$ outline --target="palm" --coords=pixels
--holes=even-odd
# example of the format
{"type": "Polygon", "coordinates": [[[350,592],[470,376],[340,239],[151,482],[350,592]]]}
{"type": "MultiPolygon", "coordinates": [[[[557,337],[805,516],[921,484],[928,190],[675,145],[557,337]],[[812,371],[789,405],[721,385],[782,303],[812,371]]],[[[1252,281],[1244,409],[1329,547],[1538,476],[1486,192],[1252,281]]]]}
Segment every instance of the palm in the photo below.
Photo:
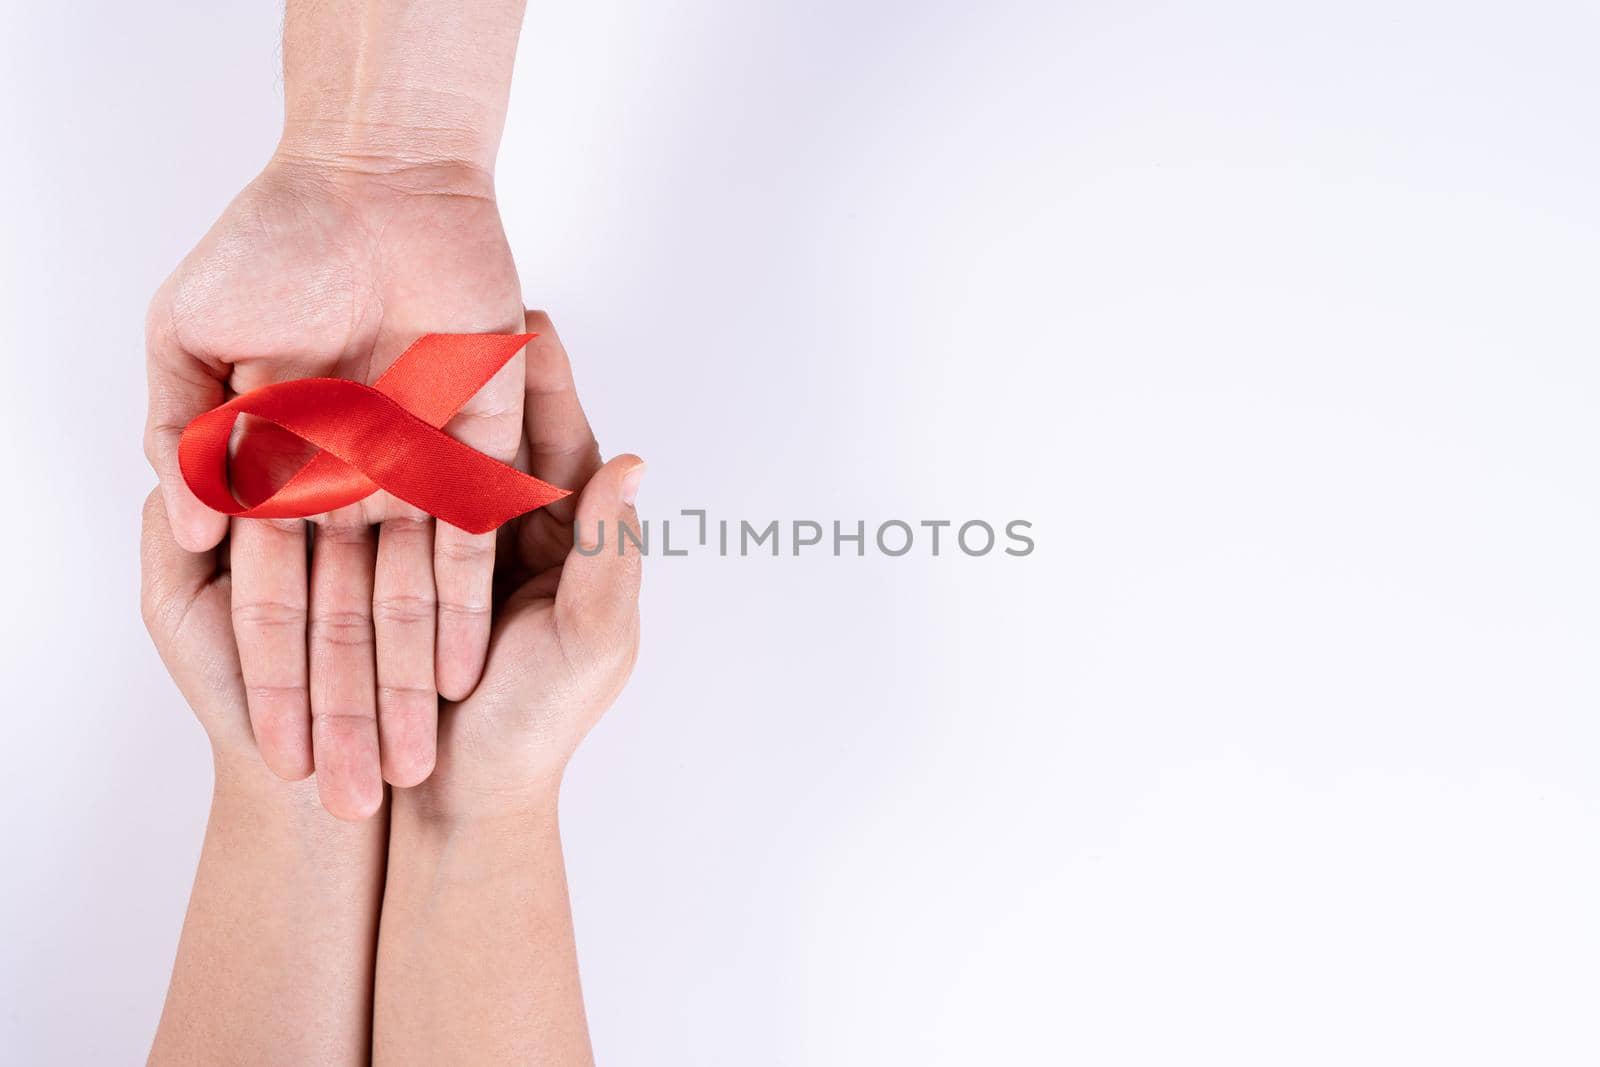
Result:
{"type": "MultiPolygon", "coordinates": [[[[228,371],[228,387],[237,394],[274,382],[317,375],[372,382],[421,334],[431,332],[510,332],[521,328],[522,305],[516,272],[493,200],[465,192],[405,193],[370,186],[353,191],[270,168],[240,195],[163,290],[173,332],[185,352],[228,371]]],[[[506,461],[514,454],[521,429],[520,359],[515,361],[468,402],[449,431],[474,447],[506,461]]],[[[286,436],[256,422],[250,433],[269,439],[268,452],[279,456],[278,476],[308,453],[286,436]]],[[[360,502],[356,518],[372,524],[412,510],[381,491],[360,502]]]]}
{"type": "Polygon", "coordinates": [[[573,663],[564,644],[557,602],[563,570],[573,543],[574,498],[567,498],[514,521],[503,530],[497,555],[495,618],[484,679],[472,697],[454,707],[445,725],[450,740],[440,745],[442,762],[454,747],[497,754],[491,765],[453,771],[456,775],[487,773],[490,778],[502,767],[514,781],[545,762],[561,763],[572,716],[571,696],[582,689],[578,665],[573,663]]]}
{"type": "Polygon", "coordinates": [[[525,440],[516,464],[542,478],[580,491],[503,527],[496,559],[495,622],[483,681],[469,699],[445,709],[440,721],[439,772],[422,787],[443,804],[462,794],[501,799],[556,780],[573,750],[620,691],[632,667],[637,644],[638,556],[617,553],[617,523],[636,525],[625,479],[641,465],[635,456],[621,456],[602,467],[597,446],[575,394],[567,355],[544,317],[531,314],[528,328],[541,334],[528,348],[525,440]],[[594,538],[604,525],[604,549],[595,552],[594,538]],[[573,550],[580,533],[588,548],[573,550]]]}

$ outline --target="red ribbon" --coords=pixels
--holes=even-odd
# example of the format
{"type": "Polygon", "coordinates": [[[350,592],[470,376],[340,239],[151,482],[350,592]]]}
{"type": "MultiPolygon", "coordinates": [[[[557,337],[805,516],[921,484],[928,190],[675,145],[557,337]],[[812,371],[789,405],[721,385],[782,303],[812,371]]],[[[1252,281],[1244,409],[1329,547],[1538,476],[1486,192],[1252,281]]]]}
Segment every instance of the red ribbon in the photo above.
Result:
{"type": "MultiPolygon", "coordinates": [[[[186,483],[204,504],[227,515],[251,518],[298,518],[320,514],[360,500],[381,488],[445,522],[472,533],[487,533],[512,518],[566,496],[569,492],[524,474],[455,440],[440,429],[534,334],[428,334],[413,343],[372,387],[345,379],[313,378],[276,383],[247,392],[192,420],[181,435],[178,460],[186,483]],[[265,419],[322,450],[275,492],[248,507],[237,500],[228,481],[228,444],[237,416],[247,413],[265,419]]],[[[263,457],[243,447],[233,461],[236,480],[261,484],[263,457]]]]}

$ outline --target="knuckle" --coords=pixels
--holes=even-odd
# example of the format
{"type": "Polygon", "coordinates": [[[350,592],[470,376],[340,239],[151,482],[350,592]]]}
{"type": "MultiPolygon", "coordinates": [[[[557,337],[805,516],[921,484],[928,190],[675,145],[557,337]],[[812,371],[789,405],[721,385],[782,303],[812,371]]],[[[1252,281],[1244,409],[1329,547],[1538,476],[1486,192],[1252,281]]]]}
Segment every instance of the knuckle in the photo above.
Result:
{"type": "Polygon", "coordinates": [[[275,713],[302,713],[307,700],[309,687],[304,683],[284,683],[256,682],[245,687],[248,708],[254,716],[269,715],[275,713]]]}
{"type": "Polygon", "coordinates": [[[570,655],[569,664],[576,674],[590,678],[620,676],[625,677],[631,671],[637,656],[639,641],[638,616],[630,612],[625,618],[614,620],[575,618],[569,628],[570,655]]]}
{"type": "Polygon", "coordinates": [[[379,692],[403,698],[425,697],[430,698],[436,696],[436,690],[432,685],[391,683],[379,685],[379,692]]]}
{"type": "Polygon", "coordinates": [[[145,338],[150,342],[170,331],[173,319],[171,306],[168,294],[168,289],[171,279],[167,279],[156,291],[146,305],[144,319],[145,338]]]}
{"type": "Polygon", "coordinates": [[[313,727],[319,731],[332,731],[337,734],[354,730],[361,731],[369,729],[376,719],[375,711],[345,710],[318,710],[312,714],[313,727]]]}
{"type": "Polygon", "coordinates": [[[304,605],[281,600],[264,599],[235,602],[232,611],[235,626],[244,628],[267,629],[290,627],[302,628],[306,625],[307,611],[304,605]]]}
{"type": "Polygon", "coordinates": [[[154,638],[160,638],[162,629],[161,625],[164,613],[158,597],[152,592],[146,589],[140,597],[141,619],[148,633],[154,638]]]}
{"type": "Polygon", "coordinates": [[[438,612],[441,617],[458,617],[472,619],[485,618],[489,616],[491,612],[490,605],[482,602],[461,600],[441,600],[438,605],[438,612]]]}
{"type": "Polygon", "coordinates": [[[420,594],[397,594],[378,597],[374,602],[374,622],[385,625],[413,625],[433,621],[436,614],[436,603],[433,597],[420,594]]]}
{"type": "Polygon", "coordinates": [[[630,620],[604,634],[598,656],[599,663],[608,673],[620,670],[630,670],[637,655],[638,643],[638,631],[634,620],[630,620]]]}
{"type": "Polygon", "coordinates": [[[148,463],[159,472],[160,468],[161,442],[161,435],[154,424],[147,423],[142,434],[142,443],[143,453],[148,463]]]}
{"type": "Polygon", "coordinates": [[[143,532],[148,536],[151,532],[151,528],[162,518],[165,507],[161,489],[157,486],[151,489],[147,494],[142,506],[141,517],[143,525],[143,532]]]}
{"type": "Polygon", "coordinates": [[[316,532],[317,539],[322,542],[342,545],[364,543],[370,536],[370,526],[358,517],[354,520],[339,516],[320,519],[317,523],[316,532]]]}
{"type": "Polygon", "coordinates": [[[370,618],[363,613],[355,611],[330,611],[318,613],[311,618],[310,632],[313,640],[324,645],[342,647],[364,647],[373,644],[373,632],[370,618]]]}
{"type": "Polygon", "coordinates": [[[380,538],[391,543],[400,542],[407,544],[431,540],[431,518],[424,514],[408,515],[386,517],[381,525],[380,538]]]}
{"type": "Polygon", "coordinates": [[[158,643],[166,641],[174,632],[183,613],[183,606],[174,594],[158,580],[147,580],[142,586],[140,600],[141,618],[148,632],[158,643]]]}
{"type": "Polygon", "coordinates": [[[435,550],[439,559],[450,563],[471,565],[485,563],[492,560],[493,552],[493,540],[489,538],[472,537],[474,538],[440,538],[436,544],[435,550]]]}
{"type": "Polygon", "coordinates": [[[410,684],[380,684],[377,690],[379,706],[386,714],[421,716],[437,706],[438,696],[436,689],[432,685],[410,684]]]}

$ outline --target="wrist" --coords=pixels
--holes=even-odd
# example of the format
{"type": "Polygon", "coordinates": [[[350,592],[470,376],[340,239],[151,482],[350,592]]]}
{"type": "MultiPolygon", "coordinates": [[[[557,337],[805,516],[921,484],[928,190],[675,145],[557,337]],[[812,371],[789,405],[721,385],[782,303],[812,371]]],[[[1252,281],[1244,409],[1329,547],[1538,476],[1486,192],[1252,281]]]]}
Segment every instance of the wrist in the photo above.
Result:
{"type": "Polygon", "coordinates": [[[255,184],[282,192],[321,197],[333,194],[346,204],[361,210],[378,210],[415,197],[443,197],[479,200],[498,210],[492,174],[460,161],[421,162],[392,160],[380,166],[371,156],[361,163],[280,143],[255,184]]]}
{"type": "Polygon", "coordinates": [[[274,163],[338,180],[377,180],[390,182],[447,175],[453,182],[466,184],[492,195],[494,164],[500,137],[499,124],[482,115],[472,115],[470,106],[459,101],[429,107],[426,94],[406,92],[382,95],[332,90],[313,94],[287,110],[283,131],[273,156],[274,163]]]}
{"type": "Polygon", "coordinates": [[[287,0],[284,36],[285,127],[278,151],[282,157],[339,172],[381,175],[446,165],[491,176],[505,117],[523,6],[522,0],[485,0],[465,6],[446,0],[413,0],[405,4],[375,4],[359,0],[287,0]]]}
{"type": "Polygon", "coordinates": [[[315,780],[283,781],[266,768],[257,754],[252,762],[231,758],[217,761],[207,828],[206,853],[217,855],[218,870],[232,870],[244,881],[268,877],[291,891],[259,905],[267,913],[296,916],[290,923],[315,937],[315,929],[369,923],[376,914],[375,890],[382,880],[389,823],[385,810],[361,822],[341,822],[323,809],[315,780]]]}
{"type": "Polygon", "coordinates": [[[273,782],[286,787],[293,784],[277,778],[266,766],[257,752],[220,745],[213,741],[213,787],[215,796],[247,802],[271,797],[271,786],[273,782]]]}
{"type": "Polygon", "coordinates": [[[475,895],[492,892],[491,887],[505,883],[520,885],[527,883],[530,873],[554,851],[559,854],[560,833],[556,797],[549,796],[513,805],[493,807],[442,807],[418,795],[423,786],[393,791],[389,836],[389,897],[397,913],[465,886],[475,895]]]}
{"type": "Polygon", "coordinates": [[[212,809],[213,815],[246,822],[259,827],[284,827],[307,840],[326,840],[327,844],[358,839],[380,829],[386,821],[382,809],[371,818],[355,823],[343,822],[330,815],[323,807],[314,777],[293,781],[282,779],[268,768],[258,752],[214,749],[212,809]]]}
{"type": "Polygon", "coordinates": [[[307,125],[287,125],[266,169],[267,175],[287,183],[337,188],[359,200],[412,194],[469,197],[494,202],[493,149],[488,150],[486,160],[463,143],[451,144],[440,139],[436,130],[426,142],[421,135],[409,141],[393,127],[375,139],[349,127],[342,130],[314,123],[307,125]]]}
{"type": "Polygon", "coordinates": [[[392,790],[393,819],[397,826],[425,838],[447,839],[468,835],[516,835],[541,831],[557,824],[560,776],[520,783],[514,788],[472,790],[451,786],[436,769],[434,776],[416,787],[392,790]]]}
{"type": "Polygon", "coordinates": [[[258,753],[238,753],[217,751],[213,760],[213,808],[234,811],[249,811],[269,815],[280,821],[286,814],[296,820],[314,813],[319,804],[316,796],[314,779],[292,782],[280,778],[267,767],[258,753]]]}

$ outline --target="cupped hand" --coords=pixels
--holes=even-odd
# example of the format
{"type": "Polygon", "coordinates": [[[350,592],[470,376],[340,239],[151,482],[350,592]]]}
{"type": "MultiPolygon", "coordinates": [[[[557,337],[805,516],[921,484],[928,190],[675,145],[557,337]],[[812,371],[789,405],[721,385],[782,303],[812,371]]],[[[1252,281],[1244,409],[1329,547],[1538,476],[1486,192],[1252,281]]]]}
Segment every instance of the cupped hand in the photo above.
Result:
{"type": "MultiPolygon", "coordinates": [[[[189,420],[236,394],[279,380],[332,375],[371,384],[417,336],[432,332],[516,332],[523,320],[519,283],[487,174],[467,166],[440,164],[364,173],[278,158],[246,188],[155,295],[147,321],[150,402],[145,449],[159,477],[175,543],[194,553],[212,549],[230,532],[229,519],[208,509],[189,492],[177,465],[177,440],[189,420]]],[[[407,786],[425,779],[434,765],[438,695],[460,700],[479,680],[489,640],[495,536],[466,534],[382,492],[313,520],[232,520],[231,531],[231,617],[254,740],[267,764],[283,778],[301,779],[315,770],[324,805],[337,816],[360,819],[379,808],[384,781],[407,786]]],[[[519,355],[488,382],[447,426],[446,432],[496,459],[511,462],[522,436],[523,359],[519,355]]],[[[300,443],[263,423],[243,420],[252,445],[274,456],[280,482],[309,456],[300,443]]]]}
{"type": "Polygon", "coordinates": [[[496,607],[487,663],[480,684],[470,697],[441,711],[437,770],[426,782],[405,792],[407,801],[439,814],[514,815],[551,800],[572,752],[621,691],[635,663],[639,634],[640,554],[634,542],[619,539],[620,526],[639,532],[634,499],[645,468],[641,458],[627,453],[602,464],[598,447],[577,397],[568,356],[547,317],[530,312],[526,331],[539,335],[527,347],[524,439],[517,465],[548,482],[582,490],[504,526],[496,562],[496,607]]]}

